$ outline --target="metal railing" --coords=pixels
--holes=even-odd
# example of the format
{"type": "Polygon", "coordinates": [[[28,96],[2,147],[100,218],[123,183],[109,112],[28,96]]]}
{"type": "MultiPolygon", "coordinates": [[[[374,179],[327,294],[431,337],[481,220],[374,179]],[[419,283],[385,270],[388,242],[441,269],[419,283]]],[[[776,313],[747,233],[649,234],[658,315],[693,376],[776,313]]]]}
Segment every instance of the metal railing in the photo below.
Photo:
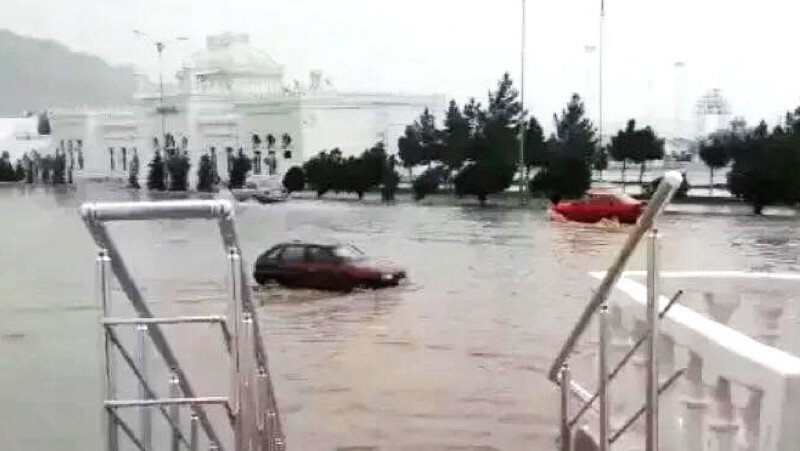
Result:
{"type": "Polygon", "coordinates": [[[234,210],[231,202],[220,200],[198,201],[179,201],[114,203],[85,203],[80,208],[80,213],[99,251],[96,261],[98,297],[102,316],[104,359],[104,447],[110,451],[120,449],[119,430],[123,432],[137,449],[144,451],[154,450],[151,412],[156,409],[169,425],[171,449],[176,451],[182,447],[195,451],[199,445],[199,429],[204,433],[210,449],[222,450],[226,448],[205,410],[205,406],[223,406],[233,437],[230,448],[237,451],[250,450],[284,450],[285,442],[255,307],[243,264],[234,222],[234,210]],[[158,220],[160,219],[202,219],[217,220],[227,254],[230,289],[227,315],[189,316],[162,318],[154,317],[128,270],[104,223],[112,221],[158,220]],[[162,330],[162,325],[181,325],[198,323],[219,324],[230,365],[230,396],[197,396],[185,372],[162,330]],[[170,372],[169,397],[159,397],[149,379],[149,342],[154,347],[170,372]],[[137,379],[139,399],[129,400],[117,399],[117,378],[115,361],[118,354],[137,379]],[[139,316],[132,318],[109,318],[112,275],[139,316]],[[133,356],[124,345],[115,328],[135,326],[135,351],[133,356]],[[120,409],[139,408],[139,434],[120,416],[120,409]],[[181,430],[180,411],[181,406],[188,406],[190,411],[189,437],[181,430]]]}
{"type": "Polygon", "coordinates": [[[655,221],[669,202],[682,181],[682,175],[674,170],[665,175],[639,222],[631,232],[619,253],[575,325],[550,368],[548,378],[561,387],[561,451],[570,451],[574,427],[597,399],[598,403],[598,438],[600,451],[606,451],[642,414],[646,414],[646,451],[658,450],[658,394],[669,387],[682,374],[683,370],[676,372],[659,387],[655,346],[658,341],[658,321],[680,296],[680,291],[662,311],[658,312],[658,231],[654,227],[655,221]],[[648,230],[647,267],[648,307],[647,314],[649,329],[615,366],[614,370],[610,371],[608,310],[605,304],[633,252],[648,230]],[[645,405],[619,429],[612,432],[610,423],[608,385],[643,344],[647,344],[647,376],[645,405]],[[568,360],[594,315],[597,315],[599,335],[598,364],[598,388],[596,393],[592,394],[571,379],[568,360]],[[574,417],[570,418],[570,398],[574,393],[584,403],[574,417]]]}

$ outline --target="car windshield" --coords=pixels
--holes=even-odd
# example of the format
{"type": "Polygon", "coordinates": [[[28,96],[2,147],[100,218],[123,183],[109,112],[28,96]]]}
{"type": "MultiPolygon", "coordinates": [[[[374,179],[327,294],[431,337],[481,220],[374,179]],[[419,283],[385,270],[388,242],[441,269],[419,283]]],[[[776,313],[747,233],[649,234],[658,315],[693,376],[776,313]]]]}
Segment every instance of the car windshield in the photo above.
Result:
{"type": "Polygon", "coordinates": [[[336,247],[333,251],[336,256],[349,261],[363,260],[365,257],[364,253],[357,248],[351,245],[341,246],[336,247]]]}

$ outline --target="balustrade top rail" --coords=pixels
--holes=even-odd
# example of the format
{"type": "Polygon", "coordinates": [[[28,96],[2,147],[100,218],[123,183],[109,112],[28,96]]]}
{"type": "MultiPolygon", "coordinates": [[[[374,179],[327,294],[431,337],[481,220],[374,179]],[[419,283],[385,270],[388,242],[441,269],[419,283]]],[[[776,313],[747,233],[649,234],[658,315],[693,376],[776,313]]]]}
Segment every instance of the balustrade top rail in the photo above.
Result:
{"type": "Polygon", "coordinates": [[[631,232],[622,249],[581,315],[549,370],[548,376],[551,381],[557,382],[560,369],[574,349],[578,340],[590,322],[593,314],[605,302],[624,269],[626,263],[646,231],[651,228],[655,220],[660,214],[668,203],[683,180],[682,175],[676,171],[671,171],[666,173],[657,190],[650,200],[648,207],[635,228],[631,232]]]}
{"type": "MultiPolygon", "coordinates": [[[[797,406],[800,402],[800,358],[750,337],[735,329],[684,306],[676,304],[663,319],[660,326],[661,333],[669,338],[677,347],[686,349],[702,363],[702,383],[715,386],[718,380],[724,379],[759,394],[760,408],[757,416],[750,419],[758,426],[753,429],[759,431],[757,450],[796,450],[800,442],[800,430],[797,426],[797,406]]],[[[627,296],[619,300],[628,299],[636,308],[623,304],[620,309],[622,325],[632,330],[634,323],[645,321],[645,307],[647,303],[647,287],[629,276],[642,276],[640,271],[623,272],[616,289],[627,296]]],[[[665,278],[689,279],[700,277],[710,279],[723,279],[755,282],[761,280],[798,282],[798,274],[750,273],[697,271],[699,272],[665,272],[660,275],[665,278]]],[[[590,275],[599,280],[606,277],[606,273],[596,271],[590,275]]],[[[668,300],[662,295],[658,302],[662,308],[668,300]]]]}

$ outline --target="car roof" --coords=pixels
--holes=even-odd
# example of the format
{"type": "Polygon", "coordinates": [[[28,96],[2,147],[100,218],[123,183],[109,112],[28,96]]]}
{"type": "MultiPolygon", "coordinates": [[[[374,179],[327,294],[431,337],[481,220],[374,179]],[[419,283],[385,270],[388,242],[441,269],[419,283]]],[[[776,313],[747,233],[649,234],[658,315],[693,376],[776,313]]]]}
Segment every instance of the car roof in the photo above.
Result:
{"type": "Polygon", "coordinates": [[[292,241],[288,242],[283,242],[273,247],[301,246],[309,247],[310,246],[329,248],[333,248],[341,246],[340,244],[325,244],[308,242],[298,241],[292,241]]]}

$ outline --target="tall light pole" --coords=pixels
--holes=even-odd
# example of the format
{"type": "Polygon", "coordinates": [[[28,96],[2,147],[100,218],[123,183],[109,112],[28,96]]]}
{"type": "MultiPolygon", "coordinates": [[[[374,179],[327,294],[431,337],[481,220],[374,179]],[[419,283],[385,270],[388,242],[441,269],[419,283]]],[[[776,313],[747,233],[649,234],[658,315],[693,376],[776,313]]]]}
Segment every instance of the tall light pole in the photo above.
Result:
{"type": "Polygon", "coordinates": [[[519,158],[519,184],[520,202],[524,204],[525,198],[525,186],[526,182],[525,178],[525,161],[524,157],[526,124],[524,119],[524,97],[525,75],[526,19],[526,1],[522,0],[521,51],[521,66],[520,89],[520,102],[521,106],[520,121],[520,135],[519,158]]]}
{"type": "Polygon", "coordinates": [[[603,52],[604,30],[604,21],[605,15],[604,4],[604,0],[601,0],[600,5],[599,41],[598,50],[598,116],[599,143],[601,150],[603,146],[603,52]]]}
{"type": "MultiPolygon", "coordinates": [[[[165,128],[164,88],[163,77],[163,61],[162,57],[163,51],[168,41],[161,40],[157,41],[152,38],[147,34],[139,30],[134,29],[133,33],[146,39],[154,45],[157,51],[159,70],[159,106],[157,109],[161,116],[161,136],[163,140],[166,133],[165,128]]],[[[183,41],[188,40],[188,37],[176,37],[170,41],[183,41]]]]}

